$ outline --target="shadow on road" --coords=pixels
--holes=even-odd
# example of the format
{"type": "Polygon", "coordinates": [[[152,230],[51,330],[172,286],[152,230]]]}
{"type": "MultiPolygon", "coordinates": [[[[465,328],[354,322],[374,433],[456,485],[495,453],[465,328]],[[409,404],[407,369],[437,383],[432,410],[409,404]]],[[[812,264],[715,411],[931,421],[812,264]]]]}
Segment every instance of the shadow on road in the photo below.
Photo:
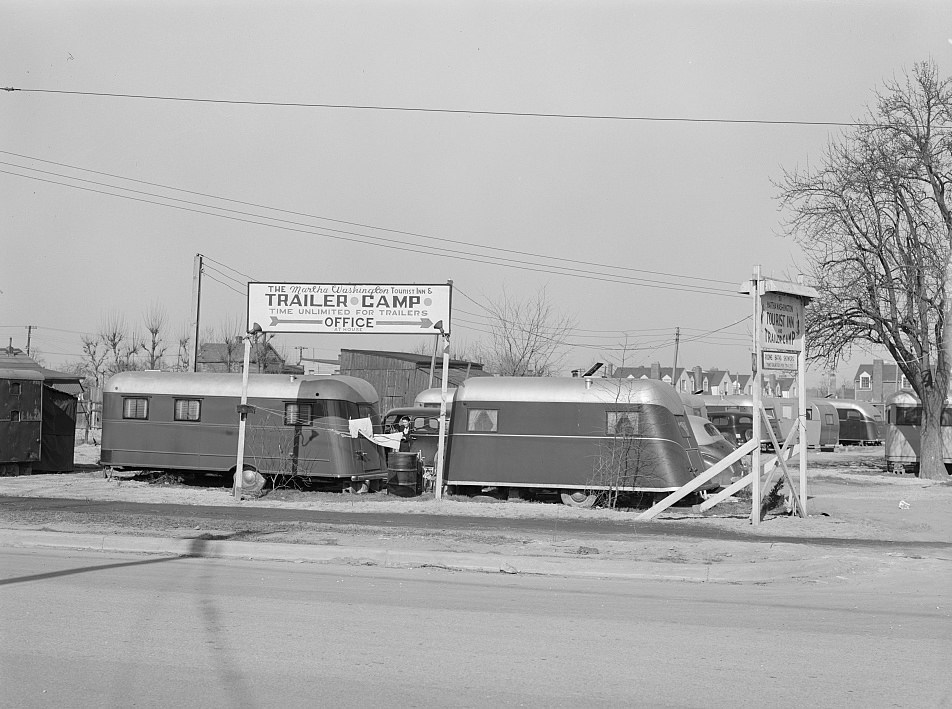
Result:
{"type": "MultiPolygon", "coordinates": [[[[209,535],[203,535],[192,540],[188,551],[182,554],[129,562],[122,562],[62,570],[51,572],[11,578],[0,580],[0,586],[33,581],[39,581],[71,575],[120,568],[160,563],[182,559],[204,557],[207,544],[213,538],[209,535]]],[[[214,540],[223,540],[235,535],[215,535],[214,540]]]]}

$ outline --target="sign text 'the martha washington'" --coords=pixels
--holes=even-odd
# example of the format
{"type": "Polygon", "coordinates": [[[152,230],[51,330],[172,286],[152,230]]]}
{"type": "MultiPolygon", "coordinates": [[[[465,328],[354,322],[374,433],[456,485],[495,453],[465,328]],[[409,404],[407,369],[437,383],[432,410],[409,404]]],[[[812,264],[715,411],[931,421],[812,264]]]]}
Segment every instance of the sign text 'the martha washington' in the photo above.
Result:
{"type": "Polygon", "coordinates": [[[248,283],[248,326],[258,323],[264,331],[284,333],[411,334],[431,334],[437,322],[442,321],[444,332],[450,332],[451,284],[334,284],[290,283],[248,283]]]}

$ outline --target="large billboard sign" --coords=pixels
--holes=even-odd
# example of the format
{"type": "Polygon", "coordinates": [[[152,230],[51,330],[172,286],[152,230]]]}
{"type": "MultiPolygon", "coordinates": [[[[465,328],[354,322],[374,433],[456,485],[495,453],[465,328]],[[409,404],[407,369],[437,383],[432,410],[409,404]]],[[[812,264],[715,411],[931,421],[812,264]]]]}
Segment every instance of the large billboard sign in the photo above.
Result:
{"type": "Polygon", "coordinates": [[[264,332],[279,333],[396,334],[435,334],[434,326],[441,321],[444,334],[450,334],[451,284],[355,284],[351,283],[325,284],[303,283],[248,283],[248,330],[256,322],[264,332]]]}

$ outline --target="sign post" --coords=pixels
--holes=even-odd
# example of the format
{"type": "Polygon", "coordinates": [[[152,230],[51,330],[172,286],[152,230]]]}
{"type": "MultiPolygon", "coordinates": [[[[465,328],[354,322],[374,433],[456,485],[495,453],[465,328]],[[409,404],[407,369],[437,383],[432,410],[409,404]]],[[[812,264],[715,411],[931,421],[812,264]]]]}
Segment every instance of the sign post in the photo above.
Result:
{"type": "MultiPolygon", "coordinates": [[[[253,332],[317,334],[396,334],[429,335],[438,330],[444,344],[439,443],[437,455],[435,498],[441,499],[445,449],[449,342],[451,315],[452,281],[442,284],[367,284],[345,283],[253,282],[247,284],[247,320],[250,336],[253,332]]],[[[250,353],[250,339],[246,337],[239,425],[239,446],[235,487],[235,498],[241,500],[245,421],[247,406],[247,388],[250,353]]]]}
{"type": "Polygon", "coordinates": [[[242,373],[242,380],[240,404],[238,408],[239,414],[239,422],[237,459],[234,480],[234,496],[236,501],[242,500],[244,455],[247,413],[247,397],[250,361],[251,341],[251,335],[246,333],[244,340],[244,349],[242,373]]]}
{"type": "MultiPolygon", "coordinates": [[[[752,294],[753,299],[754,321],[753,393],[754,441],[759,439],[764,409],[761,402],[763,393],[763,371],[796,373],[798,385],[798,421],[797,425],[799,453],[799,498],[798,511],[806,517],[807,484],[806,389],[806,367],[805,306],[819,295],[816,290],[802,284],[762,278],[760,266],[756,266],[753,280],[741,286],[740,292],[752,294]]],[[[751,523],[757,525],[761,520],[761,466],[758,446],[753,452],[751,485],[752,493],[751,523]]],[[[791,495],[797,496],[798,491],[791,489],[791,495]]]]}

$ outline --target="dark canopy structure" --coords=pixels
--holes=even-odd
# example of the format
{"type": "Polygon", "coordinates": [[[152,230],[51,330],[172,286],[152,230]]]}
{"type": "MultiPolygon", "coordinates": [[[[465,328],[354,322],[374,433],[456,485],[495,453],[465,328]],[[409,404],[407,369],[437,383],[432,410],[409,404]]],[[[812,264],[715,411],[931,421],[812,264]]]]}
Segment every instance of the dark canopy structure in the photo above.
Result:
{"type": "Polygon", "coordinates": [[[70,472],[74,469],[73,458],[78,395],[82,390],[82,377],[45,368],[33,359],[23,354],[8,353],[0,356],[0,422],[8,430],[6,438],[8,443],[0,451],[0,466],[16,466],[18,472],[70,472]]]}

